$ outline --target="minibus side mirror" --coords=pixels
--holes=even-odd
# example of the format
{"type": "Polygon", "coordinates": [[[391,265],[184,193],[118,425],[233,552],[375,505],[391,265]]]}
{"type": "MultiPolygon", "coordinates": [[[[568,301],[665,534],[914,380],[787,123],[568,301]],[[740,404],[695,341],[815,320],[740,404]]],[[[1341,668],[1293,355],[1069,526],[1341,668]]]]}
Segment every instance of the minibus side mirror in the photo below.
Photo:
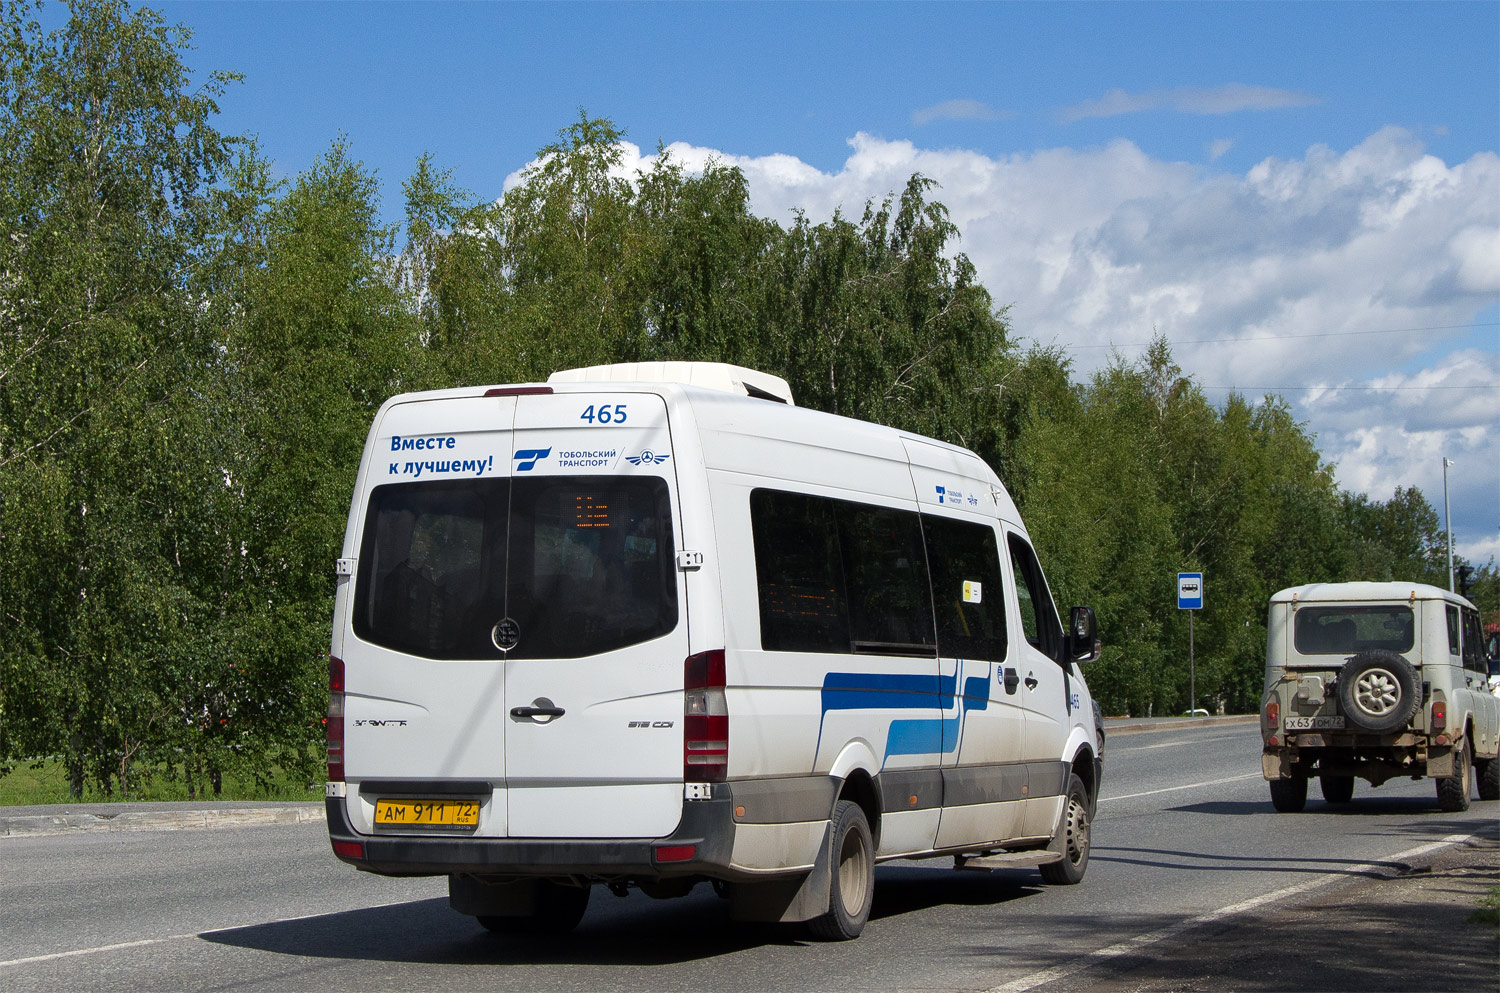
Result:
{"type": "Polygon", "coordinates": [[[1079,663],[1090,661],[1098,656],[1100,647],[1097,637],[1097,622],[1092,606],[1076,606],[1071,609],[1068,636],[1068,651],[1071,661],[1079,663]]]}

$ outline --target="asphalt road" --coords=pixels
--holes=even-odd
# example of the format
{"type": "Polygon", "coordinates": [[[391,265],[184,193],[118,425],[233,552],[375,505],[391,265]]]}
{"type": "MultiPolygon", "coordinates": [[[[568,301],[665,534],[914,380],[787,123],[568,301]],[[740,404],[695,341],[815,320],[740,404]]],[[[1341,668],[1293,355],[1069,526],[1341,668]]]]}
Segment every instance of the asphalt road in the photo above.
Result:
{"type": "MultiPolygon", "coordinates": [[[[1035,871],[954,872],[947,861],[887,864],[878,869],[873,918],[858,942],[809,943],[796,928],[730,924],[726,905],[702,885],[685,899],[654,901],[636,892],[621,900],[597,888],[580,929],[564,939],[498,938],[448,908],[443,879],[389,879],[358,873],[332,857],[324,829],[316,823],[213,830],[100,832],[0,838],[0,985],[10,993],[36,989],[339,990],[403,989],[508,990],[1013,990],[1075,988],[1097,982],[1116,959],[1187,950],[1234,919],[1264,919],[1364,880],[1395,876],[1461,837],[1495,835],[1500,803],[1475,803],[1465,815],[1440,813],[1430,780],[1357,787],[1354,804],[1334,809],[1313,795],[1302,815],[1274,814],[1260,773],[1257,728],[1242,724],[1111,736],[1088,876],[1079,887],[1044,887],[1035,871]]],[[[1412,957],[1409,989],[1433,985],[1431,958],[1412,957]]]]}

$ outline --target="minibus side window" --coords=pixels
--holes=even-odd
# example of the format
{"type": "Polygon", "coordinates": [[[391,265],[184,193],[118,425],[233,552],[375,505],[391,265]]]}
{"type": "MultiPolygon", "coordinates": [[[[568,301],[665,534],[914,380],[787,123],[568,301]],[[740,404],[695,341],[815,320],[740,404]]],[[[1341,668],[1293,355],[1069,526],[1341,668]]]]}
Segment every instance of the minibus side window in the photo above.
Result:
{"type": "Polygon", "coordinates": [[[936,641],[933,627],[932,604],[920,517],[917,513],[832,500],[839,526],[839,537],[850,604],[850,649],[875,654],[935,654],[936,641]]]}
{"type": "Polygon", "coordinates": [[[1004,661],[1007,645],[1002,576],[995,532],[991,526],[928,515],[922,516],[932,583],[939,652],[944,658],[961,658],[988,661],[1004,661]]]}
{"type": "Polygon", "coordinates": [[[848,607],[831,500],[758,488],[750,497],[761,627],[762,648],[769,651],[845,652],[849,650],[848,607]]]}
{"type": "Polygon", "coordinates": [[[751,516],[754,539],[762,648],[771,651],[936,656],[929,580],[920,517],[915,513],[808,495],[758,489],[751,493],[751,516]]]}
{"type": "Polygon", "coordinates": [[[1023,629],[1028,643],[1055,660],[1061,659],[1062,630],[1061,625],[1033,550],[1025,541],[1015,535],[1009,535],[1009,544],[1023,629]]]}

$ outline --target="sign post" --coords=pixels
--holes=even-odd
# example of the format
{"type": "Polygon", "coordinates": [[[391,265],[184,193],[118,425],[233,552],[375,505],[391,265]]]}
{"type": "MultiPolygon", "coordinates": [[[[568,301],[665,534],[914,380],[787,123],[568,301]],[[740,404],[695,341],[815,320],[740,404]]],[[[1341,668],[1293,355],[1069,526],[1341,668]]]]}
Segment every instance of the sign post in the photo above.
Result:
{"type": "Polygon", "coordinates": [[[1195,666],[1194,649],[1194,612],[1203,608],[1203,573],[1179,573],[1177,577],[1178,583],[1178,608],[1189,612],[1190,645],[1190,693],[1189,716],[1193,716],[1196,706],[1195,666]]]}

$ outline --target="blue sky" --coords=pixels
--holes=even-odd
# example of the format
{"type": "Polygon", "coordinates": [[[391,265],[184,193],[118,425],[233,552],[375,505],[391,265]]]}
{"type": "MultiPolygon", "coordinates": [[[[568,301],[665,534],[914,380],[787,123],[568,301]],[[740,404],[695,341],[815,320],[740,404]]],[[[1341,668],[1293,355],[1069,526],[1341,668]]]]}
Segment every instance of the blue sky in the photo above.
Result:
{"type": "Polygon", "coordinates": [[[1418,485],[1442,513],[1442,454],[1450,456],[1455,535],[1461,551],[1480,562],[1500,553],[1500,3],[1002,3],[168,3],[158,8],[194,31],[193,68],[239,70],[247,78],[221,101],[223,130],[254,133],[282,176],[296,176],[341,132],[381,181],[388,220],[400,219],[400,184],[424,151],[475,195],[492,199],[581,108],[625,127],[635,164],[662,143],[691,168],[716,155],[746,170],[755,209],[783,222],[799,207],[816,219],[898,190],[913,170],[936,178],[980,274],[1022,337],[1068,347],[1080,379],[1117,352],[1132,359],[1156,329],[1172,340],[1177,361],[1218,399],[1232,386],[1253,397],[1272,387],[1292,401],[1346,488],[1387,499],[1396,485],[1418,485]]]}
{"type": "Polygon", "coordinates": [[[751,156],[785,153],[826,171],[843,163],[855,132],[1004,155],[1057,145],[1090,146],[1124,136],[1155,157],[1243,170],[1268,155],[1297,156],[1316,142],[1347,149],[1385,124],[1403,127],[1421,138],[1429,152],[1451,162],[1495,147],[1500,118],[1500,6],[1484,3],[1413,4],[769,3],[171,3],[158,9],[194,31],[194,68],[235,68],[248,78],[222,102],[226,127],[256,133],[288,172],[300,171],[341,130],[386,182],[394,202],[417,154],[430,150],[471,190],[487,192],[584,109],[616,120],[641,147],[679,140],[751,156]],[[1197,113],[1181,111],[1184,90],[1217,88],[1236,83],[1305,98],[1275,112],[1197,113]],[[1110,116],[1071,117],[1116,90],[1160,97],[1156,109],[1110,116]],[[958,100],[983,105],[960,117],[919,113],[958,100]],[[1210,159],[1215,141],[1234,143],[1217,160],[1210,159]]]}

